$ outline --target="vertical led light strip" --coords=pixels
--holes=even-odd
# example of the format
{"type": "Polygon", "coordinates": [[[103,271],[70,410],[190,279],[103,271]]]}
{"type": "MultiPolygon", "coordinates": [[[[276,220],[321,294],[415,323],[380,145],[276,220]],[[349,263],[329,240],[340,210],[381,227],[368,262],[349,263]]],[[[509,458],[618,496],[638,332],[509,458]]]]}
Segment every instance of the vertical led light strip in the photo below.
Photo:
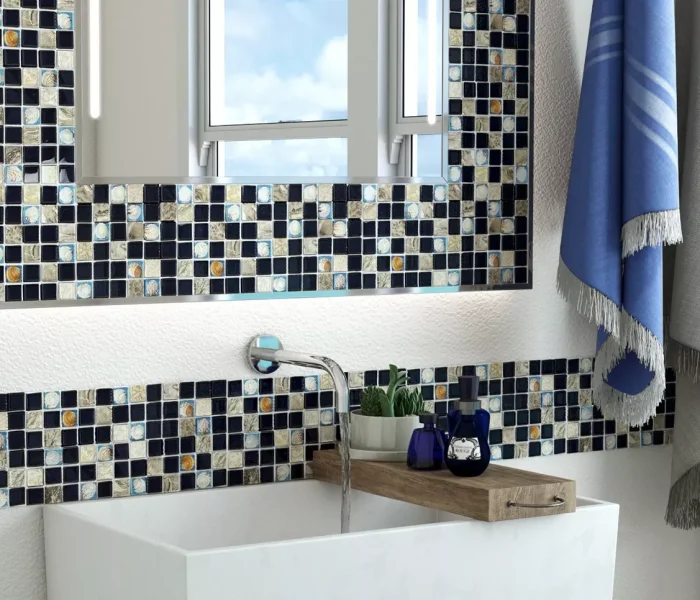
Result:
{"type": "Polygon", "coordinates": [[[209,5],[209,78],[210,126],[227,125],[226,90],[226,65],[225,61],[226,51],[226,5],[225,0],[210,0],[209,5]]]}
{"type": "Polygon", "coordinates": [[[437,17],[437,0],[428,0],[428,21],[427,25],[428,33],[428,48],[427,69],[428,73],[427,82],[427,120],[430,125],[435,125],[437,116],[437,28],[438,24],[437,17]]]}
{"type": "Polygon", "coordinates": [[[101,0],[91,0],[89,6],[89,73],[90,85],[89,111],[91,118],[98,119],[101,114],[101,0]]]}
{"type": "Polygon", "coordinates": [[[403,111],[402,115],[411,117],[418,115],[418,88],[419,66],[418,62],[419,50],[418,32],[419,26],[419,17],[418,0],[405,0],[403,11],[403,54],[403,111]]]}

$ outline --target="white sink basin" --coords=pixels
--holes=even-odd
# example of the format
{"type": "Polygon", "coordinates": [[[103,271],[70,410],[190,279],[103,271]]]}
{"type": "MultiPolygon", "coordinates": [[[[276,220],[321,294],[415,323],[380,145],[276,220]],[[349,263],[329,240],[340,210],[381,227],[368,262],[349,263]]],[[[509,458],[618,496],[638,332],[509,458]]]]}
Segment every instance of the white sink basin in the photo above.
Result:
{"type": "Polygon", "coordinates": [[[340,487],[312,480],[287,483],[44,507],[48,594],[49,600],[205,600],[237,598],[249,600],[345,600],[463,598],[567,600],[607,600],[612,598],[618,515],[617,505],[580,499],[577,513],[491,524],[473,521],[360,492],[353,492],[352,534],[340,536],[340,487]]]}

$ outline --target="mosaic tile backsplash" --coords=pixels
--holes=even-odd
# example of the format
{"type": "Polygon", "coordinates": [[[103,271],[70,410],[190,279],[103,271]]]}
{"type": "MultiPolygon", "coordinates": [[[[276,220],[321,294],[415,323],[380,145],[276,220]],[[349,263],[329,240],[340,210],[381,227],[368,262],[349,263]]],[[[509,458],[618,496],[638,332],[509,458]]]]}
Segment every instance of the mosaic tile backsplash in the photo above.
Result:
{"type": "Polygon", "coordinates": [[[75,0],[0,0],[3,44],[0,97],[1,160],[4,168],[0,193],[0,303],[221,295],[347,293],[360,290],[421,288],[426,290],[524,288],[531,286],[531,100],[533,0],[449,0],[448,181],[445,185],[76,185],[75,154],[76,137],[75,0]]]}
{"type": "MultiPolygon", "coordinates": [[[[165,493],[217,487],[247,485],[313,477],[310,463],[314,450],[334,448],[337,429],[331,378],[314,375],[288,378],[207,381],[39,393],[0,394],[0,508],[165,493]]],[[[591,382],[593,361],[586,358],[498,363],[477,366],[482,407],[491,412],[490,446],[493,460],[598,451],[667,444],[672,441],[675,406],[675,373],[668,371],[666,395],[655,417],[641,429],[606,420],[592,404],[591,382]]],[[[457,377],[475,367],[446,367],[408,370],[410,383],[421,388],[427,410],[446,415],[450,401],[459,397],[457,377]]],[[[358,409],[361,391],[365,386],[389,384],[389,371],[369,371],[348,373],[352,407],[358,409]]]]}

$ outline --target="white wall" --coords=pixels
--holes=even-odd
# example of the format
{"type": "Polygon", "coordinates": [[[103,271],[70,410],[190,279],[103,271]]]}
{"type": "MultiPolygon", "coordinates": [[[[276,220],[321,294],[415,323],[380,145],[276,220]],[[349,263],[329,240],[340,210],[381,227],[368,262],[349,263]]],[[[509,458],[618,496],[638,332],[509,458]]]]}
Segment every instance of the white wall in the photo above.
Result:
{"type": "MultiPolygon", "coordinates": [[[[264,331],[277,333],[289,348],[329,354],[350,371],[381,367],[394,360],[407,367],[465,364],[484,361],[589,356],[594,352],[594,332],[555,293],[555,278],[559,240],[591,0],[538,0],[536,54],[535,272],[534,291],[330,299],[25,310],[0,311],[0,331],[11,332],[0,339],[0,392],[236,377],[247,373],[242,356],[249,337],[264,331]]],[[[679,533],[663,526],[663,511],[669,483],[670,455],[667,447],[596,454],[523,460],[515,464],[578,479],[580,493],[622,504],[616,598],[620,600],[693,599],[699,596],[700,533],[679,533]]],[[[0,572],[3,582],[1,600],[44,600],[38,587],[35,594],[26,589],[24,581],[42,579],[37,560],[37,510],[11,510],[0,518],[0,572]]],[[[539,548],[544,560],[555,548],[539,548]]]]}

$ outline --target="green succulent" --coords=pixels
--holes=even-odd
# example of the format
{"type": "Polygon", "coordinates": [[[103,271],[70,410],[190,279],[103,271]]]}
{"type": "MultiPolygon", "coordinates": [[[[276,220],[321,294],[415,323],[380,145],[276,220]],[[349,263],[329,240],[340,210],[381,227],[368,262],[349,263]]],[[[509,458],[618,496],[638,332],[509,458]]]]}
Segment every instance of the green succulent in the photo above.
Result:
{"type": "Polygon", "coordinates": [[[361,411],[364,416],[399,417],[415,415],[423,411],[424,402],[420,390],[416,389],[410,390],[406,388],[408,378],[405,371],[392,364],[390,368],[389,384],[386,393],[382,388],[374,387],[369,387],[364,390],[361,396],[361,411]]]}
{"type": "Polygon", "coordinates": [[[364,389],[361,396],[361,412],[363,416],[379,417],[383,416],[383,406],[386,402],[386,393],[381,388],[375,387],[369,387],[364,389]]]}
{"type": "Polygon", "coordinates": [[[395,397],[394,408],[395,416],[399,417],[406,416],[417,415],[424,412],[424,401],[421,390],[417,388],[411,389],[403,387],[399,390],[395,397]]]}
{"type": "Polygon", "coordinates": [[[394,407],[395,395],[399,389],[403,388],[407,384],[408,380],[405,370],[400,370],[396,365],[390,364],[390,379],[387,391],[387,396],[390,404],[394,407]]]}

